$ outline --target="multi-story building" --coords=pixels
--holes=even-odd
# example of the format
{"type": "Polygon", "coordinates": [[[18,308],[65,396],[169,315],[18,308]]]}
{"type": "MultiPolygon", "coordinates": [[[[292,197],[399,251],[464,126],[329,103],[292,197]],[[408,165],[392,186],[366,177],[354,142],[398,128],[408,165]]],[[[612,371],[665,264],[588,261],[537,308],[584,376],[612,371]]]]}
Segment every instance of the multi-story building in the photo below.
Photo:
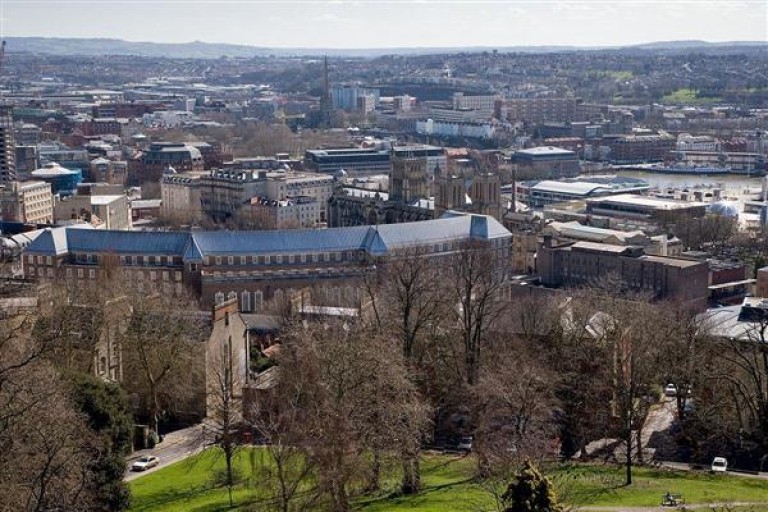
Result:
{"type": "Polygon", "coordinates": [[[516,98],[496,101],[497,117],[514,122],[526,122],[536,124],[546,122],[562,122],[574,120],[577,98],[516,98]]]}
{"type": "Polygon", "coordinates": [[[500,95],[466,95],[462,92],[455,92],[452,97],[452,104],[454,109],[459,110],[472,110],[487,118],[493,116],[496,106],[496,102],[502,99],[500,95]]]}
{"type": "Polygon", "coordinates": [[[43,181],[14,182],[5,183],[0,192],[0,209],[3,221],[11,221],[34,224],[53,224],[53,197],[50,184],[43,181]]]}
{"type": "Polygon", "coordinates": [[[652,299],[665,300],[675,300],[703,310],[707,306],[709,270],[706,263],[687,259],[646,255],[641,247],[614,245],[585,241],[559,246],[553,246],[551,237],[545,237],[544,244],[537,253],[537,268],[542,284],[553,287],[594,285],[603,282],[615,290],[649,295],[652,299]]]}
{"type": "Polygon", "coordinates": [[[178,220],[184,222],[196,222],[203,219],[203,209],[201,199],[200,179],[203,173],[183,173],[172,175],[164,175],[161,184],[161,217],[170,220],[178,220]]]}
{"type": "Polygon", "coordinates": [[[44,181],[51,184],[53,194],[67,195],[71,195],[76,192],[78,184],[83,181],[81,170],[73,170],[67,169],[55,163],[49,163],[44,166],[30,173],[32,179],[37,180],[44,181]]]}
{"type": "Polygon", "coordinates": [[[30,123],[21,123],[17,128],[15,132],[15,144],[22,146],[35,146],[40,143],[41,139],[42,129],[37,125],[30,123]]]}
{"type": "Polygon", "coordinates": [[[453,214],[440,219],[412,223],[323,229],[263,231],[161,232],[84,230],[68,228],[61,232],[44,231],[25,249],[22,260],[25,275],[31,278],[69,278],[82,284],[95,283],[106,272],[105,263],[118,262],[124,277],[139,285],[150,283],[170,293],[182,293],[185,288],[199,298],[204,309],[232,297],[239,297],[242,311],[261,311],[265,300],[279,298],[292,290],[310,289],[323,296],[325,305],[359,305],[359,278],[381,259],[396,256],[406,249],[419,248],[427,258],[446,256],[458,251],[462,244],[469,241],[488,244],[499,256],[500,271],[504,271],[509,257],[510,233],[495,219],[486,216],[453,214]]]}
{"type": "Polygon", "coordinates": [[[68,169],[79,169],[84,172],[89,168],[90,163],[88,151],[84,149],[75,149],[60,143],[52,142],[38,145],[38,151],[40,163],[44,165],[47,163],[56,163],[68,169]]]}
{"type": "Polygon", "coordinates": [[[119,185],[124,186],[126,182],[128,165],[126,161],[116,161],[101,157],[93,160],[90,164],[90,179],[95,182],[107,183],[113,185],[119,185]]]}
{"type": "Polygon", "coordinates": [[[85,137],[111,134],[116,135],[120,135],[122,129],[120,124],[116,118],[97,118],[95,119],[89,119],[75,124],[76,128],[80,130],[85,137]]]}
{"type": "Polygon", "coordinates": [[[337,148],[335,149],[324,149],[306,150],[305,155],[305,161],[308,168],[316,172],[333,174],[343,170],[351,175],[362,174],[387,174],[390,170],[390,150],[367,148],[337,148]]]}
{"type": "Polygon", "coordinates": [[[54,212],[54,217],[57,222],[76,220],[88,222],[95,226],[109,230],[130,230],[132,226],[132,219],[129,200],[126,195],[93,195],[88,194],[63,197],[55,203],[54,212]]]}
{"type": "MultiPolygon", "coordinates": [[[[311,228],[321,226],[321,205],[317,198],[309,196],[288,196],[281,199],[275,199],[255,197],[251,199],[251,211],[253,219],[258,226],[264,229],[311,228]]],[[[326,212],[324,206],[322,211],[326,212]]]]}
{"type": "Polygon", "coordinates": [[[344,84],[342,85],[336,85],[331,88],[330,92],[333,109],[340,109],[348,111],[353,111],[359,108],[359,98],[362,96],[369,96],[373,97],[374,107],[379,103],[380,91],[377,89],[368,88],[357,85],[344,84]]]}
{"type": "Polygon", "coordinates": [[[586,199],[586,213],[597,216],[644,221],[649,221],[664,226],[682,220],[700,218],[706,215],[707,203],[686,201],[629,194],[616,195],[586,199]]]}
{"type": "Polygon", "coordinates": [[[578,175],[580,171],[580,163],[577,154],[572,151],[555,147],[544,146],[527,149],[519,150],[513,154],[511,159],[512,163],[517,165],[518,178],[554,178],[573,177],[578,175]]]}
{"type": "Polygon", "coordinates": [[[416,122],[416,132],[420,134],[433,135],[441,137],[463,137],[485,139],[489,139],[493,138],[495,131],[494,125],[489,122],[464,122],[442,121],[430,119],[420,120],[416,122]]]}
{"type": "Polygon", "coordinates": [[[37,148],[36,146],[15,146],[15,158],[16,170],[18,178],[23,181],[29,178],[31,172],[39,168],[40,164],[37,148]]]}
{"type": "Polygon", "coordinates": [[[614,163],[621,164],[627,164],[647,162],[662,161],[668,157],[670,152],[675,150],[676,142],[674,137],[667,135],[655,134],[657,135],[617,135],[605,136],[601,144],[609,148],[609,160],[614,163]]]}
{"type": "Polygon", "coordinates": [[[288,197],[310,197],[317,200],[321,222],[327,222],[327,203],[333,192],[333,176],[325,174],[301,173],[276,173],[267,173],[265,186],[266,196],[271,199],[278,200],[288,197]]]}
{"type": "Polygon", "coordinates": [[[16,153],[15,149],[14,128],[12,112],[12,107],[7,105],[0,105],[0,182],[11,182],[17,179],[15,160],[16,153]]]}
{"type": "Polygon", "coordinates": [[[138,154],[129,162],[127,184],[135,186],[148,182],[158,183],[168,168],[172,168],[178,173],[204,171],[204,161],[200,150],[191,145],[185,143],[165,142],[151,143],[147,150],[138,154]]]}

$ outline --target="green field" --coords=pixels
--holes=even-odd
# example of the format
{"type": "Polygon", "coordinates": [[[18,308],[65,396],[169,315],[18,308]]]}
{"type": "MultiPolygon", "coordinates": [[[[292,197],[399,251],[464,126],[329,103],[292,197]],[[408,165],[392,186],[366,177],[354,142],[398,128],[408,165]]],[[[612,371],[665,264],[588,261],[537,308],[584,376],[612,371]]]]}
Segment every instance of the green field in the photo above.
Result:
{"type": "Polygon", "coordinates": [[[698,96],[698,90],[687,88],[681,88],[663,97],[661,102],[665,104],[696,105],[717,103],[722,99],[718,97],[708,97],[698,96]]]}
{"type": "MultiPolygon", "coordinates": [[[[619,506],[658,507],[662,495],[667,491],[683,494],[688,504],[729,502],[766,503],[765,507],[745,507],[740,512],[768,512],[768,481],[750,478],[639,468],[634,469],[635,483],[629,487],[623,486],[623,469],[615,466],[599,465],[562,465],[546,471],[557,486],[562,498],[571,505],[583,508],[619,506]]],[[[473,458],[443,455],[425,456],[422,468],[423,493],[413,496],[399,496],[395,493],[396,481],[385,483],[385,489],[378,496],[359,498],[355,503],[357,509],[368,511],[411,511],[420,512],[489,510],[493,502],[488,483],[479,482],[473,478],[474,464],[473,458]]],[[[223,461],[210,451],[157,471],[130,482],[134,498],[132,511],[174,511],[207,512],[229,509],[226,488],[213,488],[212,473],[223,468],[223,461]]],[[[235,490],[235,503],[241,506],[257,503],[261,497],[255,487],[248,452],[242,452],[237,465],[245,481],[235,490]]]]}

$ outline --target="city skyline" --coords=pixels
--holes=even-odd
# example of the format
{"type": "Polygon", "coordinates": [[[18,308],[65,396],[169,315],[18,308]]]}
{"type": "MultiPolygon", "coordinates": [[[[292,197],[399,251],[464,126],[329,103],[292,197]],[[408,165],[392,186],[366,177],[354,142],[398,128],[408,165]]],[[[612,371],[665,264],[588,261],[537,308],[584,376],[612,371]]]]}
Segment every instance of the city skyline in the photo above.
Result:
{"type": "Polygon", "coordinates": [[[499,0],[430,0],[373,2],[369,0],[251,0],[180,0],[112,0],[103,3],[92,0],[0,0],[0,37],[42,36],[46,37],[111,38],[162,43],[180,43],[198,41],[278,48],[369,48],[549,46],[578,46],[582,47],[623,46],[659,41],[701,40],[711,42],[768,40],[768,4],[757,0],[693,1],[631,0],[619,3],[605,0],[561,1],[499,0]],[[99,13],[99,24],[93,24],[93,13],[99,13]]]}

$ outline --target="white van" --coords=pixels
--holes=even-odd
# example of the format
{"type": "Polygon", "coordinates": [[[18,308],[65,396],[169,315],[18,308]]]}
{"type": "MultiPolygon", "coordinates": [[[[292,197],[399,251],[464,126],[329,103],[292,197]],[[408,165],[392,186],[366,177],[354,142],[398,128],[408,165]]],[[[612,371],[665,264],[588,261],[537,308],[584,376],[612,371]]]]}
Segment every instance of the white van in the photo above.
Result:
{"type": "Polygon", "coordinates": [[[727,472],[727,460],[722,457],[715,457],[711,465],[711,472],[727,472]]]}

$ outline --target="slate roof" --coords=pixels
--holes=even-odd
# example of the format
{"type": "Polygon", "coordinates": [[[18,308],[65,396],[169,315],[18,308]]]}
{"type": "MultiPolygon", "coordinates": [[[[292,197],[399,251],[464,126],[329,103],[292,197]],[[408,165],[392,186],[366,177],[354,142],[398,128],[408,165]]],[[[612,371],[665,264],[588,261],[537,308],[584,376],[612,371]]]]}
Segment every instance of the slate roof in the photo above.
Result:
{"type": "Polygon", "coordinates": [[[190,238],[189,233],[151,232],[106,230],[88,230],[68,228],[61,229],[57,228],[45,231],[39,236],[27,247],[26,252],[39,254],[58,255],[70,252],[112,252],[122,254],[162,254],[183,256],[190,238]]]}
{"type": "Polygon", "coordinates": [[[476,215],[460,215],[451,213],[440,219],[428,221],[374,226],[363,226],[322,229],[260,231],[164,232],[83,230],[66,228],[47,229],[27,247],[27,252],[32,254],[59,255],[69,252],[111,252],[119,254],[154,254],[182,256],[185,261],[202,261],[205,256],[265,253],[329,252],[363,250],[375,256],[385,255],[391,249],[405,246],[429,244],[469,238],[490,239],[510,236],[509,232],[497,221],[491,217],[476,215]]]}

